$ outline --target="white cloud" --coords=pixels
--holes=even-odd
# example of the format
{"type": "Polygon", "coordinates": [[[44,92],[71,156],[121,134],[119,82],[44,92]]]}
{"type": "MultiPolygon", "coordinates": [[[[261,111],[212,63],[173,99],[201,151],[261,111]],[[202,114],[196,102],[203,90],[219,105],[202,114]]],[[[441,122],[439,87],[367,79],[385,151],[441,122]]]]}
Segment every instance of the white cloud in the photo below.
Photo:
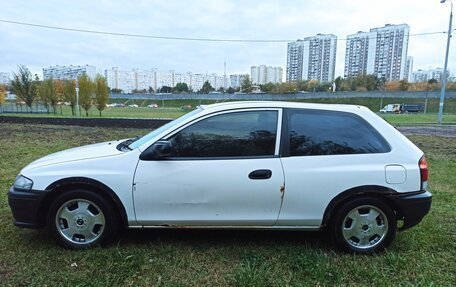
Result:
{"type": "MultiPolygon", "coordinates": [[[[376,1],[357,0],[287,1],[268,0],[264,1],[235,0],[153,1],[76,1],[66,2],[53,0],[49,1],[20,1],[3,2],[1,19],[75,28],[141,34],[181,37],[242,39],[295,39],[322,33],[332,33],[339,37],[336,74],[342,74],[344,62],[345,43],[342,39],[347,35],[388,24],[408,23],[411,27],[411,33],[446,31],[448,26],[449,4],[441,4],[437,1],[394,0],[376,1]]],[[[91,64],[102,70],[114,66],[125,68],[156,68],[164,70],[223,73],[223,62],[227,62],[228,73],[248,73],[252,64],[281,65],[285,71],[286,57],[286,43],[267,44],[263,43],[216,43],[181,41],[169,41],[139,38],[107,36],[50,30],[0,23],[0,71],[14,71],[18,64],[26,64],[35,72],[48,65],[91,64]]],[[[410,37],[408,54],[415,58],[414,68],[442,67],[446,40],[446,34],[410,37]]],[[[455,52],[450,51],[449,68],[456,73],[455,52]]]]}

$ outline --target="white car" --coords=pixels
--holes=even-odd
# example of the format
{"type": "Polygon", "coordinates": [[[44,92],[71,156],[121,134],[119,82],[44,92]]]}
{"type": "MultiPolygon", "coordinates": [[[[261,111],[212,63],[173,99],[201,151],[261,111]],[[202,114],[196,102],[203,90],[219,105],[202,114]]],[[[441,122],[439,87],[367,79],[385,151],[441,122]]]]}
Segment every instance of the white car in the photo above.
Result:
{"type": "Polygon", "coordinates": [[[424,153],[393,127],[368,109],[360,106],[311,104],[284,102],[231,102],[200,107],[142,137],[102,143],[66,150],[36,160],[21,171],[9,192],[9,202],[16,226],[36,228],[47,227],[62,246],[76,249],[106,243],[113,239],[120,227],[139,228],[172,228],[176,227],[316,230],[328,229],[336,245],[349,252],[366,253],[381,251],[393,241],[397,229],[402,230],[417,225],[430,209],[432,195],[427,189],[428,171],[424,153]]]}
{"type": "Polygon", "coordinates": [[[152,103],[154,104],[150,104],[146,106],[149,108],[158,108],[158,104],[152,103]]]}

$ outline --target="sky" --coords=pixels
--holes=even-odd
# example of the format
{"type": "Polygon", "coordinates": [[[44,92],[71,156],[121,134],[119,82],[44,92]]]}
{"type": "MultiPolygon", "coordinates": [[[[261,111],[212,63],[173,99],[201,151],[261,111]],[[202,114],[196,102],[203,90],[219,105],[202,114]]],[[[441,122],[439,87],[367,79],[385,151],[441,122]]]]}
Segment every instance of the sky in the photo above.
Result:
{"type": "MultiPolygon", "coordinates": [[[[121,33],[176,37],[229,39],[294,40],[318,34],[334,34],[338,37],[336,63],[336,76],[343,76],[346,36],[361,31],[390,24],[409,24],[411,34],[448,31],[450,3],[441,4],[439,0],[384,0],[380,1],[360,0],[255,0],[222,0],[110,1],[104,0],[98,1],[12,0],[1,3],[0,20],[16,21],[50,26],[121,33]]],[[[34,73],[42,74],[42,68],[57,65],[94,65],[100,73],[112,67],[128,70],[136,68],[164,71],[223,74],[225,61],[227,74],[250,73],[250,66],[257,65],[281,66],[284,70],[285,79],[287,43],[247,43],[183,41],[113,36],[54,30],[0,22],[0,72],[17,72],[17,65],[25,65],[34,73]]],[[[443,67],[447,34],[441,33],[434,35],[410,36],[408,54],[414,58],[413,70],[443,67]]],[[[447,67],[453,75],[456,71],[456,52],[454,36],[447,67]]]]}

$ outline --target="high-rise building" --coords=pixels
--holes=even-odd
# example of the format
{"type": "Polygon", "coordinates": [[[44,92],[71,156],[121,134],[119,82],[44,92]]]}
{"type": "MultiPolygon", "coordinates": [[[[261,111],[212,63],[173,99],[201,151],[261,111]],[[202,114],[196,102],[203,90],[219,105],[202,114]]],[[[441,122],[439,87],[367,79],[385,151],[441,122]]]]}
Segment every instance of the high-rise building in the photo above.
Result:
{"type": "Polygon", "coordinates": [[[411,81],[412,80],[413,64],[413,57],[409,56],[408,56],[406,61],[405,70],[404,80],[405,78],[407,81],[411,81]]]}
{"type": "Polygon", "coordinates": [[[270,82],[273,83],[280,83],[282,82],[282,78],[283,70],[281,67],[275,67],[263,65],[259,65],[261,66],[252,66],[251,69],[251,78],[252,84],[258,85],[262,85],[270,82]]]}
{"type": "Polygon", "coordinates": [[[10,74],[7,72],[0,72],[0,84],[6,85],[10,85],[9,84],[11,80],[10,78],[10,74]]]}
{"type": "Polygon", "coordinates": [[[95,78],[96,74],[96,67],[91,65],[79,66],[72,66],[74,65],[66,66],[62,66],[56,65],[58,66],[51,66],[47,68],[43,68],[43,76],[44,80],[50,79],[50,78],[54,79],[63,80],[75,80],[79,76],[84,74],[93,79],[95,78]]]}
{"type": "Polygon", "coordinates": [[[213,88],[218,89],[224,86],[224,76],[219,76],[216,74],[205,75],[207,74],[194,74],[190,72],[183,73],[175,72],[173,69],[168,72],[160,72],[154,69],[148,70],[141,70],[137,69],[129,70],[121,70],[117,67],[114,67],[105,71],[105,76],[108,82],[108,86],[112,89],[119,89],[126,93],[130,93],[136,91],[148,91],[151,87],[155,92],[165,86],[170,87],[175,87],[177,83],[186,83],[190,91],[197,91],[201,89],[205,81],[209,81],[209,82],[213,88]]]}
{"type": "Polygon", "coordinates": [[[287,53],[287,57],[286,78],[287,82],[299,81],[302,80],[303,61],[304,41],[302,40],[296,40],[298,41],[288,43],[287,53]]]}
{"type": "Polygon", "coordinates": [[[368,32],[359,32],[355,34],[347,36],[347,41],[345,57],[345,66],[344,73],[345,77],[354,77],[354,76],[371,74],[389,81],[396,81],[405,79],[409,76],[407,68],[407,53],[410,27],[406,24],[394,25],[387,24],[383,27],[373,28],[368,32]]]}
{"type": "Polygon", "coordinates": [[[412,73],[412,82],[424,82],[428,81],[428,71],[422,70],[420,69],[412,73]]]}
{"type": "Polygon", "coordinates": [[[332,34],[318,34],[315,36],[303,38],[305,40],[296,40],[298,41],[288,43],[287,60],[287,82],[302,80],[317,80],[323,82],[331,82],[334,80],[336,59],[337,37],[332,34]]]}
{"type": "Polygon", "coordinates": [[[238,88],[242,86],[242,84],[244,81],[248,76],[247,74],[232,74],[234,75],[230,75],[230,85],[228,85],[232,88],[238,88]]]}
{"type": "MultiPolygon", "coordinates": [[[[411,81],[414,82],[425,82],[429,80],[434,79],[440,82],[442,78],[443,72],[443,68],[430,68],[427,70],[422,70],[420,69],[412,73],[411,81]]],[[[447,79],[449,76],[449,71],[447,71],[447,79]]]]}
{"type": "Polygon", "coordinates": [[[347,40],[345,58],[344,77],[355,77],[361,75],[369,74],[369,72],[373,73],[374,69],[374,65],[376,44],[376,32],[361,32],[361,31],[356,34],[350,35],[347,36],[347,40]]]}

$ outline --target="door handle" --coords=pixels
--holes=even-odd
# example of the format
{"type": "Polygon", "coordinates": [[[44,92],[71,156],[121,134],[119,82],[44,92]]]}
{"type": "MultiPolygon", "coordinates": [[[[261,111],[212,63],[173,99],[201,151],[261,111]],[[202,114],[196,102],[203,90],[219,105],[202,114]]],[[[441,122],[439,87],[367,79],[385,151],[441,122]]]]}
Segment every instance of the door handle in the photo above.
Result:
{"type": "Polygon", "coordinates": [[[248,177],[251,179],[255,180],[260,179],[269,179],[272,175],[272,171],[267,169],[259,169],[261,170],[256,170],[249,173],[248,177]]]}

